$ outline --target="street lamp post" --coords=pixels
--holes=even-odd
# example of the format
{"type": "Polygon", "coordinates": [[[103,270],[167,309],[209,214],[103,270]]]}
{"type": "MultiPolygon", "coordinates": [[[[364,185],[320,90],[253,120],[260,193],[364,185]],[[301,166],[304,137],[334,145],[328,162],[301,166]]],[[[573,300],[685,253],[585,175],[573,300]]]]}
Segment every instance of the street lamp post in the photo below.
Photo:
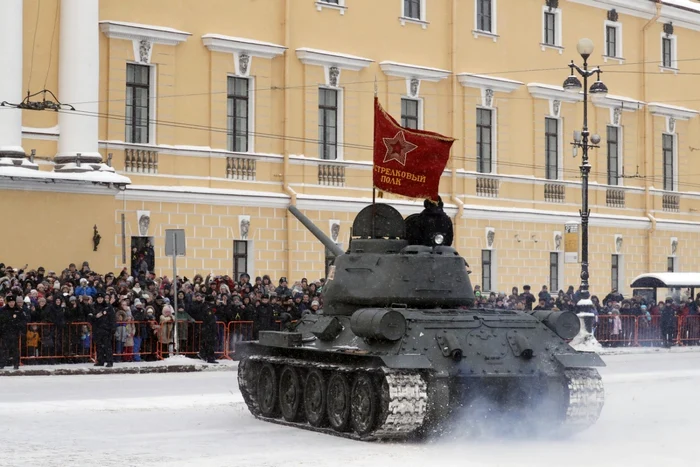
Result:
{"type": "Polygon", "coordinates": [[[582,148],[582,158],[580,167],[582,183],[582,207],[580,211],[582,243],[580,298],[577,304],[580,311],[587,311],[592,304],[589,288],[588,227],[590,212],[588,205],[588,184],[591,167],[589,163],[588,152],[589,148],[599,148],[600,136],[596,135],[590,135],[588,128],[588,95],[590,91],[592,100],[604,97],[609,90],[600,79],[601,68],[596,67],[589,70],[587,61],[594,49],[593,43],[590,39],[584,38],[577,43],[577,50],[583,59],[583,67],[579,67],[572,60],[569,66],[572,74],[564,81],[563,87],[566,91],[578,94],[583,89],[583,127],[581,132],[574,130],[574,140],[572,144],[575,158],[578,147],[582,148]],[[588,78],[596,75],[596,81],[588,89],[588,78]],[[583,77],[583,83],[575,76],[574,71],[583,77]]]}

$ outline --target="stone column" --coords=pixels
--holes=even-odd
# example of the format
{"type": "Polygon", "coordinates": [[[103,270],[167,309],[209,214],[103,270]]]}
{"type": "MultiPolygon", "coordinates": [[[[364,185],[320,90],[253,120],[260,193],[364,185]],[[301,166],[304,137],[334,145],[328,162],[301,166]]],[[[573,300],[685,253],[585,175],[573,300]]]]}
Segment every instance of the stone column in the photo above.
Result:
{"type": "Polygon", "coordinates": [[[59,113],[59,125],[60,133],[57,154],[54,159],[57,171],[85,171],[98,169],[102,161],[102,155],[98,152],[99,72],[99,0],[61,0],[60,11],[59,80],[57,96],[61,103],[73,105],[77,111],[64,110],[59,113]]]}
{"type": "MultiPolygon", "coordinates": [[[[0,42],[3,46],[0,55],[0,102],[4,101],[14,104],[19,104],[23,98],[23,0],[1,0],[0,5],[0,18],[2,18],[2,25],[0,29],[0,42]]],[[[21,165],[26,154],[22,146],[22,110],[5,106],[0,108],[0,165],[21,165]]]]}

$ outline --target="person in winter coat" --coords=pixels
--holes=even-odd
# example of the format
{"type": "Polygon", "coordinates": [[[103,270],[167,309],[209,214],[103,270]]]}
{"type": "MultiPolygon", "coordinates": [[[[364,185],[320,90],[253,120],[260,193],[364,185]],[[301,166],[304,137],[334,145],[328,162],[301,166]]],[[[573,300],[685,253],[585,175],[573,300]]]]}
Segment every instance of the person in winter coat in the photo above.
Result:
{"type": "Polygon", "coordinates": [[[159,333],[158,335],[162,353],[166,353],[169,358],[174,350],[174,314],[172,306],[170,304],[166,304],[163,308],[159,321],[159,333]]]}
{"type": "Polygon", "coordinates": [[[275,314],[273,306],[270,302],[270,298],[269,294],[263,294],[260,305],[256,308],[255,313],[253,327],[253,339],[258,340],[260,331],[271,330],[278,330],[278,326],[275,322],[275,314]]]}
{"type": "Polygon", "coordinates": [[[96,296],[96,301],[88,317],[93,329],[93,338],[95,343],[97,358],[96,366],[102,366],[113,367],[113,360],[112,338],[116,328],[116,321],[115,312],[111,304],[107,303],[103,292],[98,292],[96,296]]]}
{"type": "Polygon", "coordinates": [[[188,329],[195,321],[185,310],[185,303],[178,300],[178,309],[176,315],[177,334],[178,342],[178,351],[186,351],[188,348],[187,344],[188,336],[188,329]]]}
{"type": "Polygon", "coordinates": [[[208,296],[204,308],[204,312],[202,318],[202,346],[200,354],[201,358],[208,363],[218,363],[215,359],[215,352],[217,341],[217,323],[215,303],[215,296],[208,296]]]}
{"type": "Polygon", "coordinates": [[[6,305],[0,311],[0,341],[2,345],[0,347],[0,369],[4,368],[9,357],[14,368],[18,370],[20,361],[19,354],[20,336],[22,332],[26,330],[26,317],[22,310],[21,306],[17,304],[16,297],[11,295],[6,297],[6,305]]]}
{"type": "Polygon", "coordinates": [[[201,333],[201,342],[200,349],[198,356],[209,363],[217,363],[215,359],[215,352],[218,334],[217,330],[216,303],[216,297],[213,295],[207,295],[205,300],[200,294],[196,294],[195,301],[189,313],[195,320],[202,322],[201,333]]]}

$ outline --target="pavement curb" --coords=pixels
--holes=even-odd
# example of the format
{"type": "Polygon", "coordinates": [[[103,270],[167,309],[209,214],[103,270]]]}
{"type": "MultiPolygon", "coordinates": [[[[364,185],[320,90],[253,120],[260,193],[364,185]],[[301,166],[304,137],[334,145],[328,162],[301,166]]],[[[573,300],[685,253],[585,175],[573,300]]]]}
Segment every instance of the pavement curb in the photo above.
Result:
{"type": "Polygon", "coordinates": [[[0,377],[41,376],[93,375],[124,374],[140,374],[173,373],[208,372],[223,371],[236,371],[237,365],[221,363],[219,364],[205,364],[201,363],[143,366],[119,366],[117,362],[114,367],[110,368],[102,367],[82,367],[72,368],[68,367],[46,368],[35,369],[23,367],[18,370],[10,369],[0,370],[0,377]]]}

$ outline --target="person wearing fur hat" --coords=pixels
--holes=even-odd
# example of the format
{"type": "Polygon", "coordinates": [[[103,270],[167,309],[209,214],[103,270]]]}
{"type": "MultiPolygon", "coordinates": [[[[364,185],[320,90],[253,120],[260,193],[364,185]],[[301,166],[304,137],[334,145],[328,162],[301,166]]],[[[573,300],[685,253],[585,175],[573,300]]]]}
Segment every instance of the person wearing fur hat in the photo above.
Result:
{"type": "Polygon", "coordinates": [[[116,318],[114,309],[105,299],[105,294],[102,292],[97,292],[93,308],[87,316],[92,325],[93,333],[93,339],[95,343],[97,361],[94,366],[102,366],[113,367],[113,361],[112,337],[116,329],[116,318]]]}
{"type": "Polygon", "coordinates": [[[3,369],[9,357],[13,365],[14,369],[19,369],[19,350],[20,334],[26,330],[27,319],[15,296],[10,295],[5,298],[6,305],[0,311],[0,369],[3,369]]]}

